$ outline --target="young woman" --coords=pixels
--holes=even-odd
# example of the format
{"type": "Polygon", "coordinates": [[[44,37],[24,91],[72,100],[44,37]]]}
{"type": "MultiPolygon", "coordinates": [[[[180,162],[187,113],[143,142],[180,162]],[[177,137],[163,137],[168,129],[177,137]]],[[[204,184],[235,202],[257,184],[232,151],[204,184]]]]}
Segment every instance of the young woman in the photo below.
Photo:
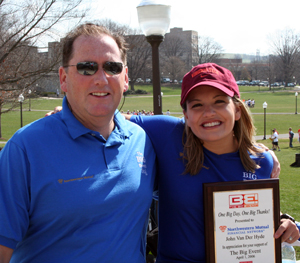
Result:
{"type": "MultiPolygon", "coordinates": [[[[159,237],[157,262],[205,262],[204,214],[203,201],[203,191],[202,184],[212,182],[265,179],[272,177],[273,160],[270,153],[263,150],[253,140],[255,129],[250,113],[241,100],[238,87],[230,71],[215,64],[208,63],[196,66],[183,78],[181,100],[184,115],[184,119],[167,116],[154,116],[150,117],[130,116],[130,120],[143,127],[151,139],[157,155],[158,165],[159,215],[159,237]]],[[[275,235],[276,239],[280,237],[282,241],[293,242],[299,238],[299,231],[296,225],[289,219],[282,219],[282,223],[275,235]]]]}

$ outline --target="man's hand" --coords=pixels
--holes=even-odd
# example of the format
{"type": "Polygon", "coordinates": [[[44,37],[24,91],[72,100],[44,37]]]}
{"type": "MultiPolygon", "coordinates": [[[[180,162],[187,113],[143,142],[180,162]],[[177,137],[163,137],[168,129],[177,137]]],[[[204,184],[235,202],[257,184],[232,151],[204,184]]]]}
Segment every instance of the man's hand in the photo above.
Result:
{"type": "Polygon", "coordinates": [[[0,263],[9,263],[10,260],[13,252],[13,249],[9,248],[5,246],[0,245],[0,263]]]}
{"type": "Polygon", "coordinates": [[[56,106],[54,109],[54,111],[51,111],[45,114],[45,117],[49,116],[56,113],[61,111],[62,110],[62,106],[56,106]]]}
{"type": "Polygon", "coordinates": [[[271,155],[273,159],[273,169],[271,173],[271,178],[278,178],[280,173],[281,167],[280,169],[280,164],[277,157],[274,152],[267,147],[263,144],[259,143],[259,147],[260,147],[266,151],[268,151],[271,155]]]}
{"type": "Polygon", "coordinates": [[[122,113],[122,114],[125,118],[125,119],[130,121],[131,115],[122,113]]]}

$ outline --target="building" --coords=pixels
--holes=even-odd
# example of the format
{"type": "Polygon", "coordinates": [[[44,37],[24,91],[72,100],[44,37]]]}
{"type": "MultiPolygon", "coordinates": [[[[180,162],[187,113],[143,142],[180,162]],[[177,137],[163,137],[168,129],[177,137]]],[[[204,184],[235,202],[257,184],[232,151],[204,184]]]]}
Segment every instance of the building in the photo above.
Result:
{"type": "Polygon", "coordinates": [[[189,30],[184,30],[181,28],[171,28],[169,34],[168,32],[165,36],[166,41],[171,38],[173,42],[176,38],[182,41],[177,41],[177,43],[181,45],[181,47],[179,57],[180,58],[184,61],[188,70],[190,70],[194,65],[195,67],[198,63],[198,33],[197,31],[189,30]]]}

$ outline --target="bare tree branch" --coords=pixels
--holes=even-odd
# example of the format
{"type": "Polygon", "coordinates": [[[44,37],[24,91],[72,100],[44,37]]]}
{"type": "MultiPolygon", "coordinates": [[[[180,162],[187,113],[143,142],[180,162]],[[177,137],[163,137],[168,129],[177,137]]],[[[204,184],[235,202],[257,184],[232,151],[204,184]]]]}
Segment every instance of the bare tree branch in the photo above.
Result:
{"type": "MultiPolygon", "coordinates": [[[[73,25],[79,23],[85,16],[87,10],[80,6],[85,0],[0,0],[0,115],[12,109],[15,105],[19,94],[33,88],[33,84],[44,76],[57,70],[59,64],[61,60],[60,43],[51,46],[51,56],[47,53],[42,54],[38,52],[38,48],[35,46],[37,42],[53,32],[63,23],[72,20],[73,25]],[[5,104],[5,110],[2,109],[5,104]]],[[[1,130],[1,122],[0,125],[0,137],[2,137],[1,130]]]]}
{"type": "Polygon", "coordinates": [[[221,45],[213,40],[212,38],[203,36],[200,36],[198,40],[198,46],[199,60],[199,64],[213,62],[220,57],[220,55],[223,51],[223,49],[221,45]]]}
{"type": "Polygon", "coordinates": [[[294,74],[299,67],[300,66],[299,62],[300,54],[300,35],[295,33],[292,29],[287,28],[281,31],[278,31],[276,35],[272,37],[269,37],[271,46],[274,54],[278,59],[274,60],[277,66],[283,74],[283,79],[285,83],[285,86],[287,86],[288,82],[292,82],[294,74]]]}

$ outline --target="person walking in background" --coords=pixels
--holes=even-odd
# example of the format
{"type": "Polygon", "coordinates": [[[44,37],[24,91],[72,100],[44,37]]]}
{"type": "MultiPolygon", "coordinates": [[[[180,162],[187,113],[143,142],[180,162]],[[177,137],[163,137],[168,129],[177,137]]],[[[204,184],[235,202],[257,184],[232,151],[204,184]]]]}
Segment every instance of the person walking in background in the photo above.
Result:
{"type": "Polygon", "coordinates": [[[5,146],[0,155],[0,263],[65,263],[70,262],[75,263],[124,262],[145,263],[146,246],[145,242],[149,210],[151,202],[155,175],[155,153],[150,139],[140,127],[125,120],[117,109],[124,93],[128,88],[128,69],[126,65],[126,49],[124,38],[113,34],[104,27],[88,23],[80,26],[69,33],[64,39],[62,60],[63,64],[59,69],[60,85],[66,96],[63,100],[63,108],[60,112],[34,122],[17,131],[5,146]]]}
{"type": "Polygon", "coordinates": [[[289,129],[289,147],[293,148],[293,144],[291,143],[293,143],[294,133],[292,130],[291,126],[289,129]]]}
{"type": "Polygon", "coordinates": [[[272,149],[272,150],[276,150],[281,151],[279,146],[278,133],[275,128],[272,130],[273,133],[271,137],[272,141],[273,148],[272,149]]]}
{"type": "Polygon", "coordinates": [[[298,130],[298,141],[300,144],[300,127],[298,130]]]}

